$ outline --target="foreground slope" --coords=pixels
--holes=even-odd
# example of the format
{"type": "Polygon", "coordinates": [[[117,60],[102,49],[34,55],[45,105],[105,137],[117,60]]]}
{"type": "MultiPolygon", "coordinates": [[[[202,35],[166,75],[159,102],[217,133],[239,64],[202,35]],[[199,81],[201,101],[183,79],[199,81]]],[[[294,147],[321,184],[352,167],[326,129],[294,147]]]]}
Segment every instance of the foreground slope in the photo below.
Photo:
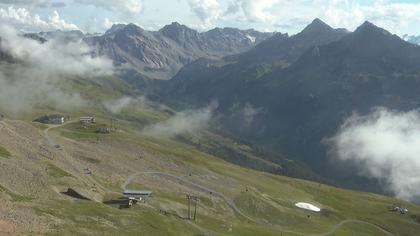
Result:
{"type": "MultiPolygon", "coordinates": [[[[47,128],[27,121],[3,119],[0,123],[0,144],[1,148],[0,169],[1,201],[0,216],[1,233],[9,234],[92,235],[136,235],[140,234],[155,235],[188,235],[199,234],[222,235],[304,235],[308,234],[331,235],[351,235],[357,232],[361,235],[415,235],[420,229],[419,219],[420,207],[409,203],[383,196],[340,189],[322,184],[264,173],[236,166],[188,145],[169,139],[144,136],[136,131],[143,123],[120,120],[119,130],[106,136],[94,133],[95,127],[84,128],[76,121],[60,126],[47,128]],[[140,203],[129,209],[118,209],[123,188],[153,190],[153,197],[145,203],[140,203]],[[186,221],[187,212],[186,192],[199,196],[197,221],[186,221]],[[294,207],[295,202],[309,202],[323,209],[321,213],[312,213],[294,207]],[[410,214],[403,215],[390,211],[393,205],[407,207],[410,214]],[[65,195],[69,187],[90,200],[79,199],[74,194],[65,195]]],[[[105,125],[109,120],[99,114],[97,126],[105,125]]],[[[139,118],[147,116],[140,113],[139,118]]]]}

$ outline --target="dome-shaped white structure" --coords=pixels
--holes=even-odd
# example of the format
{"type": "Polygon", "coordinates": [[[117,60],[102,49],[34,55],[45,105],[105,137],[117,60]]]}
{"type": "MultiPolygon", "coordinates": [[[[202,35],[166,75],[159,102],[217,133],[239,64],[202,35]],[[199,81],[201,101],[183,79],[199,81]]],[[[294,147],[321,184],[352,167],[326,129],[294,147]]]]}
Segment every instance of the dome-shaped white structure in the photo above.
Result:
{"type": "Polygon", "coordinates": [[[303,209],[312,211],[316,212],[320,212],[321,210],[321,209],[309,203],[301,202],[299,202],[295,204],[295,206],[300,208],[303,209]]]}

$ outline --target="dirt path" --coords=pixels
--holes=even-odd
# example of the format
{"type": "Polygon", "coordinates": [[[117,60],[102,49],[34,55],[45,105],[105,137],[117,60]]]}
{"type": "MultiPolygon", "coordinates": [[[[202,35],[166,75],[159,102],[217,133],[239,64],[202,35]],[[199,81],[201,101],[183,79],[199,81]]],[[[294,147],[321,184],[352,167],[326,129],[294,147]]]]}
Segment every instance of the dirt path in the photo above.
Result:
{"type": "MultiPolygon", "coordinates": [[[[104,191],[105,191],[109,190],[97,181],[90,175],[87,175],[82,171],[87,167],[81,163],[77,160],[60,145],[60,142],[48,133],[52,130],[59,128],[67,124],[72,122],[72,120],[70,120],[66,122],[67,123],[56,125],[48,125],[48,129],[47,127],[43,132],[45,138],[50,146],[54,148],[58,148],[55,146],[60,146],[61,159],[66,162],[67,165],[72,167],[74,173],[78,173],[76,175],[78,178],[80,180],[88,186],[92,186],[92,185],[99,190],[104,191]]],[[[92,200],[99,202],[102,202],[95,198],[92,198],[92,200]]]]}
{"type": "Polygon", "coordinates": [[[283,229],[283,227],[276,225],[258,221],[253,219],[242,212],[236,205],[232,199],[220,192],[211,189],[207,187],[197,183],[195,183],[181,176],[177,176],[173,174],[161,172],[138,172],[129,176],[120,188],[126,190],[128,185],[132,182],[134,178],[140,175],[158,175],[174,179],[179,181],[187,185],[202,191],[207,192],[224,200],[228,206],[232,208],[236,213],[246,219],[251,223],[255,223],[274,228],[282,232],[287,233],[295,234],[301,236],[329,236],[335,234],[340,227],[347,224],[364,224],[373,227],[387,235],[394,236],[391,232],[387,231],[379,226],[368,222],[357,220],[345,220],[341,221],[332,227],[328,232],[320,234],[307,234],[283,229]]]}
{"type": "Polygon", "coordinates": [[[327,236],[335,234],[338,229],[342,226],[348,224],[363,224],[368,225],[375,228],[385,234],[390,236],[394,236],[395,235],[388,231],[387,231],[379,226],[368,222],[357,220],[343,220],[337,224],[326,233],[322,234],[304,234],[302,235],[309,236],[327,236]]]}
{"type": "Polygon", "coordinates": [[[43,131],[44,135],[44,136],[47,140],[49,145],[52,146],[53,146],[57,145],[57,141],[56,143],[53,138],[49,135],[49,131],[53,129],[58,128],[66,124],[65,122],[64,124],[56,125],[48,125],[48,128],[43,131]]]}
{"type": "Polygon", "coordinates": [[[174,175],[169,173],[157,172],[138,172],[128,177],[127,179],[121,187],[122,189],[126,189],[126,188],[135,177],[142,174],[157,175],[158,175],[171,178],[179,181],[187,185],[197,189],[208,193],[214,196],[216,196],[224,200],[228,206],[232,208],[235,212],[246,219],[251,222],[257,223],[257,222],[243,213],[241,211],[236,205],[233,200],[228,197],[222,193],[219,192],[211,189],[207,187],[193,182],[183,177],[174,175]]]}

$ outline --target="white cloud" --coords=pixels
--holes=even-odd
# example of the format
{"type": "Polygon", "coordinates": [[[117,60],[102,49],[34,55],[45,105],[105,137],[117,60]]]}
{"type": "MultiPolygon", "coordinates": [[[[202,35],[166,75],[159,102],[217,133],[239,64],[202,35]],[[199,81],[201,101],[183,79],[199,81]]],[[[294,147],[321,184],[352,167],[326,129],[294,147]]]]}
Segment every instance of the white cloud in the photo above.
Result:
{"type": "Polygon", "coordinates": [[[90,5],[106,9],[116,13],[135,15],[141,12],[142,8],[142,1],[140,0],[120,0],[116,1],[102,0],[75,0],[75,2],[86,5],[90,5]]]}
{"type": "MultiPolygon", "coordinates": [[[[130,23],[125,22],[113,21],[108,18],[105,18],[102,24],[102,29],[107,30],[109,30],[113,25],[122,24],[126,24],[126,25],[130,23]]],[[[140,27],[144,29],[151,30],[156,30],[154,29],[149,29],[139,24],[136,24],[140,27]]]]}
{"type": "Polygon", "coordinates": [[[89,56],[92,50],[86,45],[80,42],[75,42],[63,43],[60,41],[50,40],[42,44],[34,40],[19,36],[14,29],[2,24],[0,30],[2,39],[0,48],[12,56],[12,57],[21,62],[27,67],[39,68],[39,70],[45,70],[45,72],[52,72],[52,74],[58,77],[67,75],[76,76],[99,76],[112,74],[112,62],[105,58],[89,56]]]}
{"type": "Polygon", "coordinates": [[[50,107],[63,108],[71,106],[81,106],[82,102],[81,96],[73,91],[65,91],[64,88],[68,85],[66,81],[73,78],[82,78],[86,79],[95,78],[99,76],[107,76],[113,74],[113,65],[111,60],[103,57],[92,57],[90,48],[86,45],[80,42],[72,42],[64,43],[61,41],[50,40],[44,43],[20,36],[15,29],[5,25],[0,25],[0,32],[1,38],[0,49],[4,52],[13,57],[16,62],[10,65],[3,65],[7,69],[2,68],[5,74],[0,74],[0,109],[7,110],[13,112],[20,112],[24,110],[30,110],[31,106],[38,104],[50,105],[50,107]]]}
{"type": "Polygon", "coordinates": [[[54,29],[72,30],[76,30],[79,28],[75,25],[70,23],[67,23],[65,20],[61,19],[59,13],[55,10],[51,16],[49,18],[50,23],[49,23],[51,27],[56,28],[54,29]]]}
{"type": "MultiPolygon", "coordinates": [[[[417,26],[420,22],[420,2],[416,1],[401,3],[395,1],[383,0],[364,1],[356,0],[295,0],[291,1],[281,0],[177,0],[173,1],[161,0],[120,0],[116,1],[100,0],[59,0],[55,1],[47,0],[0,0],[0,8],[4,7],[2,15],[10,15],[14,16],[14,12],[9,12],[8,6],[12,6],[14,10],[22,9],[31,12],[25,22],[31,22],[35,25],[46,27],[51,23],[45,12],[52,12],[62,6],[69,12],[77,10],[74,14],[66,15],[66,21],[83,22],[83,28],[93,31],[103,29],[102,25],[97,25],[92,20],[92,14],[99,19],[103,20],[105,16],[110,20],[105,24],[109,27],[112,21],[141,23],[147,28],[161,26],[173,21],[177,21],[201,30],[208,29],[217,25],[222,27],[227,26],[245,28],[255,28],[259,30],[275,30],[283,32],[295,33],[299,31],[316,17],[320,18],[334,27],[343,27],[353,30],[364,21],[368,20],[397,34],[419,34],[417,26]],[[35,16],[34,12],[41,14],[35,16]]],[[[23,28],[21,20],[13,20],[18,27],[23,28]]]]}
{"type": "Polygon", "coordinates": [[[114,25],[114,21],[113,23],[109,18],[105,18],[105,19],[102,26],[103,26],[104,29],[109,29],[114,25]]]}
{"type": "Polygon", "coordinates": [[[207,25],[209,25],[213,20],[217,20],[222,15],[223,11],[222,7],[218,1],[219,0],[189,0],[189,4],[191,9],[194,13],[201,21],[207,25]]]}
{"type": "Polygon", "coordinates": [[[137,100],[130,97],[125,96],[119,99],[110,101],[111,102],[104,103],[105,108],[110,112],[114,114],[121,112],[124,108],[133,103],[139,103],[144,101],[145,100],[141,98],[137,100]]]}
{"type": "Polygon", "coordinates": [[[370,5],[363,5],[354,0],[315,0],[315,4],[326,7],[320,7],[321,11],[320,16],[333,26],[338,27],[344,27],[352,30],[366,20],[372,21],[382,27],[388,28],[390,30],[397,31],[401,27],[411,23],[420,21],[420,3],[388,3],[381,1],[377,1],[370,5]]]}
{"type": "Polygon", "coordinates": [[[280,2],[279,0],[257,0],[259,1],[251,0],[243,0],[242,3],[242,9],[246,17],[249,21],[255,21],[270,22],[274,21],[277,17],[270,9],[276,4],[280,2]]]}
{"type": "Polygon", "coordinates": [[[414,25],[420,23],[420,3],[397,3],[388,1],[378,0],[371,3],[362,3],[356,0],[296,0],[292,1],[276,0],[233,0],[227,3],[227,8],[222,19],[227,15],[236,15],[235,20],[243,22],[242,24],[251,24],[260,29],[267,28],[274,28],[295,32],[299,31],[315,18],[320,18],[332,26],[339,28],[345,28],[353,30],[367,20],[398,34],[403,34],[399,30],[410,28],[414,25]]]}
{"type": "Polygon", "coordinates": [[[253,125],[255,120],[257,117],[265,112],[266,111],[262,108],[255,107],[254,105],[247,103],[243,104],[245,105],[238,103],[234,103],[230,109],[230,113],[229,118],[231,120],[235,120],[237,124],[239,124],[242,128],[246,129],[253,125]]]}
{"type": "Polygon", "coordinates": [[[213,104],[205,108],[197,110],[190,110],[178,113],[174,116],[165,121],[152,125],[148,126],[144,128],[142,134],[150,136],[171,138],[177,135],[185,134],[186,133],[190,134],[194,134],[199,131],[208,127],[208,125],[213,116],[213,113],[217,105],[213,104]]]}
{"type": "Polygon", "coordinates": [[[45,30],[43,31],[60,29],[63,30],[75,30],[79,28],[75,25],[67,22],[60,18],[59,12],[54,11],[52,15],[48,17],[48,20],[44,20],[37,14],[33,14],[25,8],[16,8],[11,6],[5,9],[0,7],[0,18],[4,24],[5,23],[13,25],[23,30],[31,31],[36,30],[45,30]]]}
{"type": "Polygon", "coordinates": [[[350,161],[358,164],[362,175],[375,178],[384,184],[387,189],[391,191],[399,198],[407,200],[414,200],[420,196],[420,118],[420,111],[417,110],[404,113],[392,111],[383,108],[379,108],[371,114],[367,116],[354,115],[345,122],[336,136],[330,139],[328,143],[331,144],[332,152],[339,160],[346,161],[350,161]]]}
{"type": "Polygon", "coordinates": [[[0,4],[11,4],[23,6],[28,7],[37,7],[41,8],[54,7],[62,7],[66,6],[65,0],[60,1],[42,0],[0,0],[0,4]]]}

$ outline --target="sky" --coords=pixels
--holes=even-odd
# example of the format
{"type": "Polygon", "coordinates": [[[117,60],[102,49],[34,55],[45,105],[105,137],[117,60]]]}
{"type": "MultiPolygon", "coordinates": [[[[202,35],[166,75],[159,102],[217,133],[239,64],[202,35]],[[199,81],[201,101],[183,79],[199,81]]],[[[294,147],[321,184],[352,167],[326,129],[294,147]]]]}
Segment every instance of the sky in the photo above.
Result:
{"type": "Polygon", "coordinates": [[[319,18],[335,28],[345,28],[351,31],[367,20],[396,34],[401,36],[405,34],[414,35],[420,35],[420,27],[415,27],[420,24],[420,0],[111,0],[57,0],[53,1],[45,0],[0,0],[0,22],[12,25],[19,30],[31,32],[57,30],[72,30],[76,29],[91,33],[100,33],[105,31],[115,23],[133,23],[149,30],[156,30],[167,24],[175,21],[200,31],[204,31],[216,27],[235,27],[243,29],[252,28],[261,31],[273,31],[294,34],[301,30],[315,18],[319,18]]]}

